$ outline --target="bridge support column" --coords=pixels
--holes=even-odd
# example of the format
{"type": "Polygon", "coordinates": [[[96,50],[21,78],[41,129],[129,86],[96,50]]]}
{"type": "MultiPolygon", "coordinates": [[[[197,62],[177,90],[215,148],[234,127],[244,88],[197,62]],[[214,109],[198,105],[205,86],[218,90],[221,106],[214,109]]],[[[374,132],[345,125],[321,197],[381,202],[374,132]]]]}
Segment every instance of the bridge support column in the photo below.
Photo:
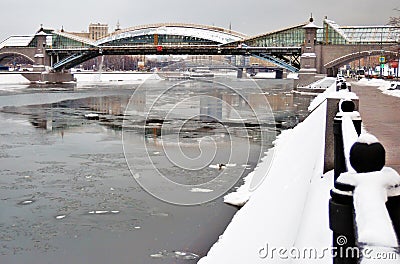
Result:
{"type": "Polygon", "coordinates": [[[243,69],[239,68],[237,72],[237,78],[239,79],[243,77],[243,69]]]}
{"type": "Polygon", "coordinates": [[[237,77],[238,78],[248,78],[247,73],[247,72],[246,68],[238,68],[237,77]]]}

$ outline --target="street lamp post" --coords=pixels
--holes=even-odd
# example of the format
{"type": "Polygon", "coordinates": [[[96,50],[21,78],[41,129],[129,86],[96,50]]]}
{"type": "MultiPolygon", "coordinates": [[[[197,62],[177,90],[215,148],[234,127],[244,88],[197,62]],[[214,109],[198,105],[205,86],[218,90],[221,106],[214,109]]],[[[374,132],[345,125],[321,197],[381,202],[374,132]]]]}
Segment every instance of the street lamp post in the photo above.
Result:
{"type": "Polygon", "coordinates": [[[400,62],[400,58],[399,54],[400,48],[400,35],[398,32],[397,37],[397,41],[398,45],[397,52],[397,64],[396,77],[396,81],[398,81],[399,76],[400,64],[399,66],[400,62]]]}
{"type": "Polygon", "coordinates": [[[360,65],[361,56],[360,58],[361,54],[360,56],[361,52],[361,39],[362,35],[360,35],[359,38],[359,52],[358,56],[359,54],[358,65],[358,70],[360,70],[361,64],[360,65]]]}
{"type": "MultiPolygon", "coordinates": [[[[381,34],[380,45],[381,57],[383,57],[383,53],[382,40],[382,31],[381,29],[381,34]]],[[[380,79],[382,79],[382,75],[383,71],[382,66],[382,62],[380,62],[380,79]]]]}
{"type": "Polygon", "coordinates": [[[368,51],[368,79],[372,78],[371,77],[371,73],[372,75],[371,70],[370,59],[371,51],[368,51]]]}

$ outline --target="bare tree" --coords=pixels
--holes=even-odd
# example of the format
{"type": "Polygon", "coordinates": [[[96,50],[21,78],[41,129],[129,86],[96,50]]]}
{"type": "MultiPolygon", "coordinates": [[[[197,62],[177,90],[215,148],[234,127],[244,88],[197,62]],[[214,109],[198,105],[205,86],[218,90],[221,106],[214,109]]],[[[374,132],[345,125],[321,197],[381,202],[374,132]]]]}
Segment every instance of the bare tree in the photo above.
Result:
{"type": "MultiPolygon", "coordinates": [[[[388,25],[390,25],[400,27],[400,16],[396,16],[398,17],[390,17],[389,20],[388,25]]],[[[399,8],[395,8],[393,9],[400,12],[400,9],[399,8]]]]}

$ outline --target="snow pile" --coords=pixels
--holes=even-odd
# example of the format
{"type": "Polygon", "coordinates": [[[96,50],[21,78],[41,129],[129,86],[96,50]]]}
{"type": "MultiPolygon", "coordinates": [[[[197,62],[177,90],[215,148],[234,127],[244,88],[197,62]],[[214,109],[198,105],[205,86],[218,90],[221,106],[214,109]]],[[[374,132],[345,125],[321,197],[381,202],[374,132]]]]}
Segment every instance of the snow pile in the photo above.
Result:
{"type": "Polygon", "coordinates": [[[369,86],[374,86],[385,87],[389,88],[390,83],[382,79],[371,79],[363,78],[357,82],[359,83],[357,84],[369,86]]]}
{"type": "MultiPolygon", "coordinates": [[[[263,183],[253,193],[251,198],[235,216],[218,242],[212,247],[207,256],[200,260],[199,264],[212,263],[265,263],[267,258],[264,254],[266,249],[283,247],[289,250],[295,245],[315,245],[319,243],[315,239],[329,244],[331,239],[327,219],[328,215],[327,206],[330,186],[326,182],[327,187],[324,191],[315,189],[310,191],[310,186],[323,184],[321,180],[323,168],[326,103],[324,103],[305,120],[293,129],[283,132],[276,141],[274,160],[271,166],[267,168],[260,165],[255,173],[262,173],[267,174],[263,183]],[[313,201],[324,208],[314,208],[312,203],[306,204],[311,197],[313,201]],[[313,221],[309,221],[310,216],[314,217],[313,221]],[[311,225],[316,222],[317,226],[311,225]]],[[[283,259],[276,255],[268,263],[283,263],[283,259]]]]}
{"type": "Polygon", "coordinates": [[[252,179],[253,179],[254,171],[244,178],[244,184],[237,189],[236,191],[229,194],[224,197],[224,201],[225,203],[240,207],[244,206],[251,196],[250,187],[252,179]]]}

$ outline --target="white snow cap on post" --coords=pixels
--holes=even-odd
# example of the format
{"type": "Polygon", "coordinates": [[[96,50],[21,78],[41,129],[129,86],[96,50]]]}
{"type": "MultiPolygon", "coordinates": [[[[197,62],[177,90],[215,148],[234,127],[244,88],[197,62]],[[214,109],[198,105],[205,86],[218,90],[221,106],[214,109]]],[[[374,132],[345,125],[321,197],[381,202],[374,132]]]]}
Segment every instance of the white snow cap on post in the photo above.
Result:
{"type": "Polygon", "coordinates": [[[370,145],[375,143],[379,143],[379,141],[374,135],[367,133],[361,135],[360,136],[357,141],[357,142],[366,144],[370,145]]]}

